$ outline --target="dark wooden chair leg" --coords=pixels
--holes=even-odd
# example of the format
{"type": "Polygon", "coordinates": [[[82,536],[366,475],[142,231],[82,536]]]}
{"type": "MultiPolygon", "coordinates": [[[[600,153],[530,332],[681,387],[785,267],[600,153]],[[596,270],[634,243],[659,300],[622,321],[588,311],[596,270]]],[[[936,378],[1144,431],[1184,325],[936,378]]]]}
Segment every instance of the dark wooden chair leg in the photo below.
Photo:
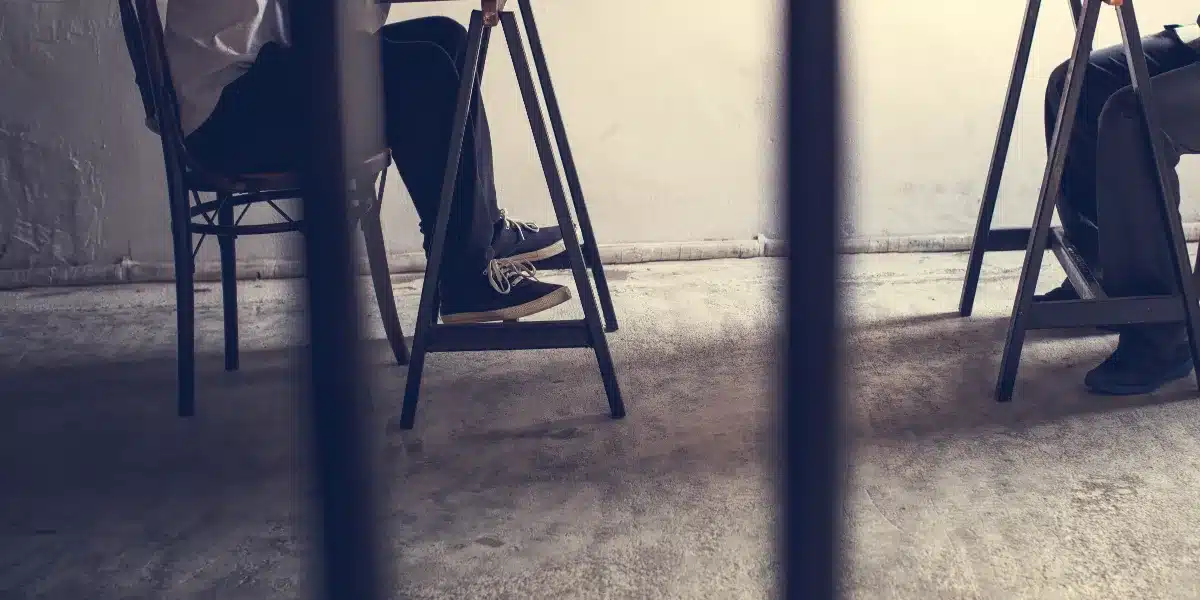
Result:
{"type": "MultiPolygon", "coordinates": [[[[236,261],[235,240],[234,235],[217,235],[220,257],[223,312],[224,320],[224,367],[226,371],[236,371],[240,368],[236,261]]],[[[222,195],[219,199],[220,205],[217,212],[218,225],[223,228],[233,229],[235,223],[233,206],[229,195],[222,195]]]]}
{"type": "Polygon", "coordinates": [[[191,230],[190,232],[186,191],[178,185],[170,200],[173,206],[172,229],[177,311],[177,371],[178,385],[177,412],[180,417],[195,416],[195,333],[194,268],[191,230]]]}
{"type": "MultiPolygon", "coordinates": [[[[514,15],[510,12],[501,13],[500,18],[536,147],[559,224],[563,231],[571,231],[570,211],[554,157],[549,134],[541,112],[530,66],[526,56],[519,28],[514,15]]],[[[575,282],[606,392],[612,419],[622,419],[626,413],[596,301],[587,273],[579,241],[571,234],[564,238],[575,282]]]]}
{"type": "Polygon", "coordinates": [[[519,0],[518,5],[529,41],[530,50],[546,106],[549,119],[562,162],[564,174],[583,237],[583,249],[590,264],[604,318],[606,331],[613,332],[619,327],[602,262],[600,258],[594,230],[586,204],[578,172],[568,140],[564,121],[554,88],[530,1],[519,0]]]}
{"type": "Polygon", "coordinates": [[[381,180],[377,203],[364,214],[360,223],[364,237],[368,264],[375,294],[386,336],[396,362],[401,365],[409,365],[410,357],[396,305],[389,269],[381,222],[378,202],[382,200],[383,184],[381,180]]]}

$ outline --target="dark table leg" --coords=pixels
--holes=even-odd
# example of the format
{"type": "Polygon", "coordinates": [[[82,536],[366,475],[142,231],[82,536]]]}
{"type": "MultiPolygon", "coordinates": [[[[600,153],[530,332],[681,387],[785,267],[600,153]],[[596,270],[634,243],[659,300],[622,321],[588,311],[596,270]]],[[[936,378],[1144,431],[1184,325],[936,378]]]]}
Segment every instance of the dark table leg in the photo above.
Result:
{"type": "MultiPolygon", "coordinates": [[[[512,12],[504,12],[500,17],[536,146],[560,227],[565,234],[572,231],[570,212],[551,146],[549,135],[540,109],[529,63],[525,55],[519,28],[512,12]]],[[[612,418],[624,418],[625,410],[613,363],[596,304],[596,299],[586,272],[585,263],[579,242],[574,235],[564,235],[563,237],[585,318],[591,334],[591,343],[597,358],[610,408],[612,418]]]]}
{"type": "Polygon", "coordinates": [[[580,224],[584,245],[596,284],[600,304],[608,332],[618,330],[618,323],[592,224],[583,193],[575,161],[569,144],[562,114],[552,81],[530,0],[519,0],[518,5],[529,40],[530,49],[545,103],[551,126],[559,151],[567,184],[580,224]]]}

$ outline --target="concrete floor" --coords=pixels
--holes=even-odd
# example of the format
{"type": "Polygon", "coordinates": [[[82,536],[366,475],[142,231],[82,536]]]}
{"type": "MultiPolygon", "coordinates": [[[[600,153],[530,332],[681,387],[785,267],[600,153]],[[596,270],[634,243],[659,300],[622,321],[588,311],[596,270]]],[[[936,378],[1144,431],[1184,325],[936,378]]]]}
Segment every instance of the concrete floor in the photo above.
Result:
{"type": "MultiPolygon", "coordinates": [[[[767,259],[612,267],[610,271],[623,329],[610,338],[631,415],[623,422],[609,422],[594,360],[587,351],[433,356],[429,364],[417,431],[402,433],[386,426],[399,407],[405,369],[390,365],[384,344],[371,343],[381,473],[390,485],[379,525],[394,555],[396,598],[580,598],[729,599],[770,597],[773,587],[772,421],[779,263],[767,259]]],[[[1147,399],[1095,399],[1083,393],[1079,379],[1115,343],[1112,337],[1037,336],[1026,350],[1016,404],[997,406],[990,399],[1019,257],[990,258],[975,318],[955,318],[962,255],[863,255],[849,259],[844,288],[848,309],[846,393],[853,466],[846,500],[848,598],[1200,598],[1197,485],[1200,481],[1200,406],[1191,380],[1147,399]]],[[[173,417],[173,323],[169,286],[34,290],[0,295],[0,598],[90,600],[217,598],[222,600],[308,597],[310,548],[298,405],[295,282],[243,283],[243,370],[231,375],[220,370],[219,292],[206,283],[200,296],[202,358],[199,417],[187,421],[173,417]]],[[[396,279],[405,324],[415,316],[417,281],[396,279]]],[[[1049,268],[1043,285],[1059,280],[1049,268]]]]}

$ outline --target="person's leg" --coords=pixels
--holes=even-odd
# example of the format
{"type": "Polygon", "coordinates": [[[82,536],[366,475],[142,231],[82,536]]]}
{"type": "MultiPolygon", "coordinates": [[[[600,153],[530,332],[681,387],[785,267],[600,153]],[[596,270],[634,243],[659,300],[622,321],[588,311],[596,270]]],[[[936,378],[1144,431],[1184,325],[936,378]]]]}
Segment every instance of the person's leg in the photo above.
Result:
{"type": "MultiPolygon", "coordinates": [[[[538,226],[534,223],[510,219],[497,205],[490,131],[484,103],[476,97],[465,137],[459,184],[462,195],[457,200],[470,198],[472,207],[467,218],[474,234],[481,239],[485,219],[492,224],[491,248],[494,258],[510,261],[542,261],[565,251],[558,226],[538,226]]],[[[381,31],[385,56],[391,55],[393,60],[385,60],[386,78],[397,82],[405,79],[404,72],[428,63],[438,53],[428,46],[437,47],[454,68],[455,82],[465,66],[467,43],[465,27],[453,20],[443,17],[431,17],[390,24],[381,31]],[[427,46],[423,50],[413,48],[412,44],[427,46]]],[[[431,153],[414,142],[410,151],[397,158],[398,168],[413,194],[427,239],[431,235],[440,197],[441,178],[444,156],[431,153]]],[[[449,137],[450,120],[448,116],[440,120],[428,121],[417,131],[409,131],[405,138],[416,142],[426,135],[444,139],[449,137]]],[[[425,113],[424,106],[402,106],[404,99],[397,99],[396,109],[388,121],[399,137],[410,127],[403,115],[419,116],[425,113]]],[[[451,116],[454,102],[453,97],[442,106],[451,116]]],[[[452,215],[452,223],[464,224],[452,215]]]]}
{"type": "Polygon", "coordinates": [[[306,121],[301,114],[302,106],[294,100],[301,92],[302,80],[293,56],[289,50],[273,43],[265,46],[250,69],[223,90],[220,100],[210,117],[184,141],[190,152],[203,167],[222,174],[281,172],[295,170],[302,159],[301,153],[307,138],[302,126],[306,121]]]}
{"type": "MultiPolygon", "coordinates": [[[[1068,237],[1088,264],[1094,267],[1099,264],[1096,197],[1096,147],[1100,115],[1110,96],[1130,84],[1131,80],[1122,44],[1094,51],[1089,57],[1065,164],[1057,205],[1058,216],[1068,237]]],[[[1142,41],[1150,75],[1155,76],[1194,63],[1194,52],[1182,46],[1172,33],[1165,31],[1147,37],[1142,41]]],[[[1049,150],[1060,105],[1065,93],[1067,62],[1053,69],[1047,85],[1044,110],[1046,144],[1049,150]]],[[[1073,300],[1079,297],[1067,281],[1057,288],[1036,298],[1040,300],[1073,300]]]]}
{"type": "MultiPolygon", "coordinates": [[[[386,135],[395,163],[418,212],[428,252],[440,205],[443,180],[467,45],[465,29],[454,20],[442,17],[430,17],[386,25],[380,32],[386,135]]],[[[493,248],[503,213],[497,208],[489,137],[481,100],[477,100],[469,115],[458,172],[442,266],[443,319],[448,322],[492,320],[518,318],[547,308],[570,298],[567,289],[533,280],[535,268],[493,248]]],[[[542,241],[555,232],[544,230],[537,238],[542,241]]],[[[561,243],[561,236],[546,243],[561,243]]]]}
{"type": "MultiPolygon", "coordinates": [[[[428,251],[439,207],[463,58],[466,49],[465,30],[458,40],[453,35],[458,24],[450,19],[438,17],[388,24],[381,31],[381,63],[385,104],[386,136],[397,168],[417,210],[428,251]]],[[[478,134],[480,112],[471,111],[463,141],[457,183],[450,215],[450,232],[446,249],[446,264],[482,272],[493,256],[490,246],[495,214],[495,190],[490,167],[490,140],[478,134]]]]}
{"type": "MultiPolygon", "coordinates": [[[[1169,239],[1163,230],[1154,165],[1145,138],[1137,97],[1128,86],[1112,96],[1102,111],[1098,133],[1096,177],[1101,255],[1105,292],[1113,297],[1142,296],[1176,293],[1177,286],[1169,252],[1169,239]]],[[[1093,391],[1112,394],[1145,394],[1172,380],[1186,376],[1193,369],[1183,324],[1134,325],[1123,329],[1117,352],[1088,375],[1086,382],[1093,391]]],[[[1182,154],[1200,153],[1200,62],[1151,78],[1151,89],[1162,132],[1168,190],[1178,202],[1179,184],[1175,168],[1182,154]]]]}

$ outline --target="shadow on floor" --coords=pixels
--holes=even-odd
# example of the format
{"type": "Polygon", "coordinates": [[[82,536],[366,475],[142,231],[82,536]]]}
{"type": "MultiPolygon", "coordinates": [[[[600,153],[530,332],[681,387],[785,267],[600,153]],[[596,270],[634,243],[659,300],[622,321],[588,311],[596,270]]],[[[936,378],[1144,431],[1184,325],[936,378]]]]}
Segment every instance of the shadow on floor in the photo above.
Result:
{"type": "Polygon", "coordinates": [[[1116,337],[1091,330],[1055,330],[1030,332],[1023,351],[1013,403],[1000,404],[993,400],[1008,324],[1008,317],[958,317],[956,312],[895,318],[865,324],[851,330],[847,365],[852,412],[851,430],[856,437],[868,439],[934,435],[980,427],[1022,428],[1079,415],[1100,413],[1192,399],[1197,396],[1195,379],[1189,378],[1148,396],[1120,398],[1100,397],[1088,394],[1082,385],[1083,375],[1106,357],[1115,346],[1116,337]]]}
{"type": "MultiPolygon", "coordinates": [[[[700,334],[681,326],[656,340],[615,336],[612,345],[630,417],[612,422],[590,351],[435,355],[428,364],[417,431],[400,433],[387,425],[399,409],[406,369],[390,364],[385,344],[372,342],[368,351],[381,475],[391,485],[379,520],[406,580],[398,585],[402,597],[568,597],[581,577],[594,589],[646,590],[665,577],[705,585],[714,598],[763,597],[774,577],[768,552],[771,532],[777,337],[766,325],[712,328],[700,334]],[[615,574],[613,563],[640,567],[615,574]]],[[[87,362],[8,373],[0,384],[10,402],[0,403],[0,588],[45,598],[214,597],[225,599],[291,597],[303,592],[308,553],[303,404],[296,399],[303,384],[302,349],[243,351],[241,373],[224,373],[219,356],[200,357],[198,417],[180,420],[174,414],[175,364],[171,355],[114,362],[87,362]]],[[[851,326],[846,332],[846,404],[853,436],[865,442],[940,435],[977,427],[1022,428],[1065,418],[1195,397],[1190,379],[1158,395],[1136,399],[1096,399],[1083,393],[1083,373],[1108,352],[1112,337],[1033,336],[1022,360],[1016,403],[1001,406],[990,400],[1007,321],[1002,318],[915,315],[851,326]]],[[[680,583],[662,597],[700,597],[680,583]]]]}
{"type": "MultiPolygon", "coordinates": [[[[389,364],[386,345],[374,342],[367,353],[375,377],[376,423],[384,433],[394,475],[410,476],[432,471],[479,478],[478,486],[565,476],[601,476],[614,468],[658,470],[665,455],[686,455],[712,436],[765,445],[752,450],[766,456],[773,384],[768,362],[773,344],[759,339],[680,349],[672,355],[618,355],[617,361],[631,418],[611,423],[590,352],[552,353],[516,361],[503,353],[433,358],[423,391],[417,432],[400,432],[386,424],[399,410],[405,368],[389,364]]],[[[217,355],[200,357],[198,417],[183,420],[174,415],[175,367],[172,357],[27,370],[5,377],[5,393],[25,401],[0,404],[0,475],[20,489],[29,509],[59,506],[82,521],[103,522],[103,511],[130,511],[132,497],[151,499],[160,492],[217,494],[300,468],[302,419],[297,395],[303,383],[302,350],[244,351],[241,372],[225,373],[217,355]]],[[[924,316],[856,326],[848,332],[846,401],[851,410],[850,432],[859,439],[924,436],[977,427],[1025,427],[1071,416],[1195,398],[1192,380],[1150,397],[1116,399],[1094,398],[1081,390],[1082,373],[1104,357],[1112,338],[1033,337],[1024,353],[1015,402],[1003,406],[991,400],[1007,319],[924,316]]],[[[8,531],[42,527],[36,517],[26,526],[9,510],[8,531]]]]}
{"type": "MultiPolygon", "coordinates": [[[[302,350],[243,351],[241,372],[224,373],[219,355],[199,358],[198,416],[185,420],[174,416],[175,364],[172,357],[31,369],[8,374],[0,384],[13,402],[0,403],[0,541],[0,590],[39,590],[50,598],[188,597],[187,593],[234,597],[272,597],[281,577],[297,587],[307,559],[304,423],[297,397],[305,372],[296,366],[302,350]],[[102,581],[114,592],[96,592],[102,581]]],[[[461,598],[457,580],[436,575],[474,552],[516,548],[542,556],[542,569],[572,568],[554,548],[563,535],[584,535],[600,548],[618,538],[638,539],[636,532],[668,509],[680,523],[712,521],[710,517],[686,517],[717,481],[770,493],[761,476],[770,446],[765,345],[756,340],[733,346],[722,341],[662,353],[620,352],[616,360],[632,418],[611,422],[593,356],[589,351],[431,357],[416,432],[396,432],[386,424],[398,412],[405,368],[388,364],[386,346],[375,342],[368,353],[375,380],[375,427],[381,432],[380,473],[392,484],[380,525],[390,543],[421,551],[401,559],[401,568],[425,574],[409,582],[414,593],[451,585],[441,593],[461,598]]],[[[647,546],[637,552],[672,554],[647,546]]]]}

